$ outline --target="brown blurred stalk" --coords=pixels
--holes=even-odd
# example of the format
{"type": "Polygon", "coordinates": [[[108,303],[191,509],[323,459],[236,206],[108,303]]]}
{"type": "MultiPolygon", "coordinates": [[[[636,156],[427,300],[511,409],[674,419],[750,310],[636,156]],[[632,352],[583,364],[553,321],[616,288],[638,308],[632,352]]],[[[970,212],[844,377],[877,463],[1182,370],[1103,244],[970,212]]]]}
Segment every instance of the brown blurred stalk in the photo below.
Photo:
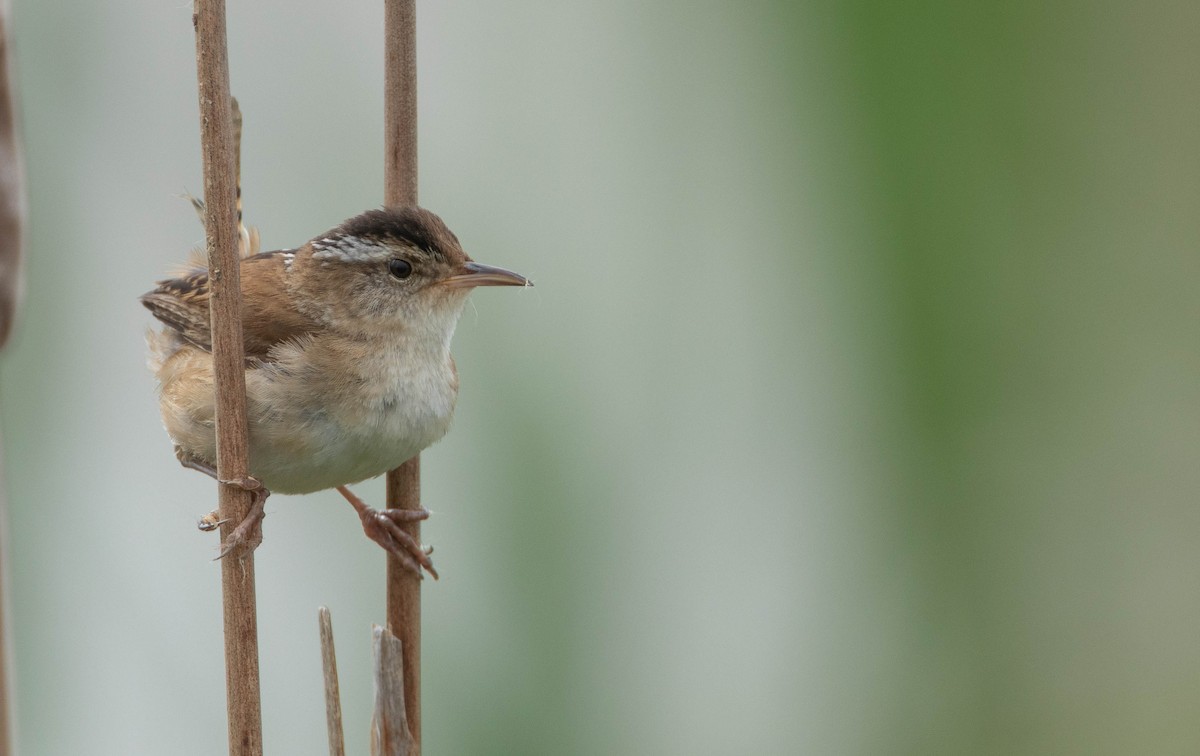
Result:
{"type": "MultiPolygon", "coordinates": [[[[416,55],[416,21],[415,0],[385,0],[385,204],[389,206],[413,205],[417,203],[416,55]]],[[[420,580],[402,566],[396,558],[389,556],[387,560],[387,627],[401,642],[404,702],[411,739],[410,753],[419,754],[421,741],[420,714],[420,580]]],[[[387,474],[387,506],[391,508],[420,509],[420,459],[415,457],[387,474]]],[[[402,526],[420,542],[420,523],[415,521],[402,526]]]]}
{"type": "MultiPolygon", "coordinates": [[[[233,481],[248,476],[247,427],[236,204],[236,163],[226,41],[225,0],[195,0],[194,11],[204,176],[205,224],[212,292],[210,300],[216,392],[218,478],[233,481]]],[[[229,752],[238,756],[262,755],[261,713],[257,637],[254,560],[251,550],[240,550],[222,560],[222,574],[229,752]]],[[[232,485],[218,484],[223,541],[245,519],[253,500],[250,492],[232,485]]]]}
{"type": "Polygon", "coordinates": [[[15,121],[15,94],[12,83],[11,58],[8,39],[9,11],[7,2],[0,2],[0,348],[8,342],[22,289],[21,270],[22,242],[25,202],[23,161],[15,121]]]}
{"type": "MultiPolygon", "coordinates": [[[[0,348],[7,344],[22,290],[21,267],[25,202],[23,161],[16,127],[14,90],[9,41],[9,4],[0,1],[0,348]]],[[[7,500],[0,486],[0,756],[9,756],[14,750],[12,722],[12,657],[7,623],[9,618],[7,571],[8,558],[7,515],[7,500]]]]}

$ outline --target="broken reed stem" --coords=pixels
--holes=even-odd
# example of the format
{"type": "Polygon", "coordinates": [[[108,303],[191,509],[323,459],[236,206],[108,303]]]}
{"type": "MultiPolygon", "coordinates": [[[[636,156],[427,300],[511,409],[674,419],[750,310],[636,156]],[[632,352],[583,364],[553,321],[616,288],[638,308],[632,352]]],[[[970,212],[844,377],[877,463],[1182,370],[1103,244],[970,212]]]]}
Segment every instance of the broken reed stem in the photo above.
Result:
{"type": "MultiPolygon", "coordinates": [[[[234,480],[248,476],[247,427],[236,204],[236,163],[226,41],[225,0],[195,0],[193,18],[195,29],[204,184],[206,240],[211,284],[210,304],[216,396],[217,471],[220,480],[234,480]]],[[[253,551],[230,554],[221,561],[222,574],[229,752],[237,756],[260,756],[262,752],[261,715],[253,551]]],[[[223,542],[245,518],[251,506],[252,492],[224,483],[218,485],[223,542]]]]}
{"type": "Polygon", "coordinates": [[[331,616],[329,609],[321,605],[318,610],[319,627],[327,721],[327,731],[330,756],[345,756],[344,738],[339,686],[331,616]]]}
{"type": "MultiPolygon", "coordinates": [[[[16,129],[15,106],[16,99],[10,62],[9,27],[9,2],[0,0],[0,347],[4,346],[10,334],[21,291],[21,268],[25,199],[23,160],[16,129]]],[[[0,756],[9,756],[15,747],[11,722],[13,694],[10,637],[8,631],[9,608],[7,510],[7,499],[0,489],[0,756]]]]}
{"type": "Polygon", "coordinates": [[[420,752],[408,724],[405,708],[405,698],[401,683],[404,676],[404,654],[401,641],[384,627],[373,625],[373,659],[375,675],[375,699],[371,725],[370,756],[408,756],[420,752]]]}
{"type": "MultiPolygon", "coordinates": [[[[385,206],[415,205],[417,201],[416,37],[416,17],[415,0],[385,0],[385,206]]],[[[394,556],[387,556],[387,629],[401,641],[404,705],[411,737],[411,754],[419,754],[421,741],[420,676],[420,580],[403,566],[394,556]]],[[[386,499],[388,508],[420,509],[420,461],[418,455],[387,474],[386,499]]],[[[401,525],[420,542],[420,522],[414,521],[401,525]]]]}

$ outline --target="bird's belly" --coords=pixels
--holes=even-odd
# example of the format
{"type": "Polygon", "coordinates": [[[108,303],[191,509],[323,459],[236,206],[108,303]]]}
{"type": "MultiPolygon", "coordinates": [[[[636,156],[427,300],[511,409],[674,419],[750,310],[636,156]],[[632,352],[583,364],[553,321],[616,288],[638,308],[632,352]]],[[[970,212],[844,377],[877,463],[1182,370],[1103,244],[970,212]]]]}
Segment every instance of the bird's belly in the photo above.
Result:
{"type": "MultiPolygon", "coordinates": [[[[441,438],[449,428],[456,397],[456,383],[451,372],[427,371],[420,373],[398,373],[396,381],[373,381],[369,391],[356,383],[334,386],[323,392],[293,392],[276,376],[265,386],[256,386],[248,373],[248,395],[250,399],[250,470],[268,489],[281,493],[305,493],[353,483],[379,475],[406,461],[441,438]],[[296,397],[310,397],[306,402],[296,397]]],[[[304,377],[310,387],[314,376],[304,377]]]]}
{"type": "Polygon", "coordinates": [[[381,474],[414,456],[437,439],[389,438],[385,436],[366,437],[356,434],[339,433],[337,429],[330,429],[326,432],[318,432],[308,439],[309,453],[293,457],[289,452],[295,447],[290,443],[285,450],[273,442],[262,443],[250,442],[250,471],[270,490],[281,493],[306,493],[358,482],[381,474]]]}

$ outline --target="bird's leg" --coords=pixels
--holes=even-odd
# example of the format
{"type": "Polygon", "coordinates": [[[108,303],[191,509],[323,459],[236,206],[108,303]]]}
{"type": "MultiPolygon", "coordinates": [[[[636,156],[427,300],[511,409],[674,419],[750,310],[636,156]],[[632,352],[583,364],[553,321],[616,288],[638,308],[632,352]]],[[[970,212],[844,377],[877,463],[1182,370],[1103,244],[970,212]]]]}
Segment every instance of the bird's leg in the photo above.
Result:
{"type": "MultiPolygon", "coordinates": [[[[270,493],[257,479],[249,476],[228,480],[220,479],[215,468],[210,464],[189,455],[177,446],[175,454],[183,467],[201,472],[222,483],[236,486],[253,494],[250,509],[244,519],[231,533],[224,543],[217,559],[221,559],[239,547],[246,546],[252,552],[262,541],[261,522],[265,516],[264,505],[270,493]]],[[[219,511],[215,510],[199,519],[197,526],[202,531],[213,531],[227,520],[220,520],[219,511]]]]}
{"type": "Polygon", "coordinates": [[[366,535],[399,560],[405,567],[420,577],[422,567],[437,580],[438,576],[430,558],[432,547],[422,547],[415,538],[400,527],[400,523],[425,520],[431,515],[427,509],[391,509],[377,510],[369,506],[345,486],[338,486],[337,490],[358,512],[366,535]]]}

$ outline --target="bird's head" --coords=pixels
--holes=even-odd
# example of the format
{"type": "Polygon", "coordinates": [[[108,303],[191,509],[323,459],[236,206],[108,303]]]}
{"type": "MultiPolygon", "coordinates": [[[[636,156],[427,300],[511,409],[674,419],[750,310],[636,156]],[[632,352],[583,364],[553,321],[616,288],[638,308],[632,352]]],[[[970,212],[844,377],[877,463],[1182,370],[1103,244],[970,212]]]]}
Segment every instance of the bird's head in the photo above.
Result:
{"type": "Polygon", "coordinates": [[[481,286],[531,286],[533,282],[514,272],[474,262],[463,250],[457,238],[437,215],[416,206],[373,209],[354,217],[289,254],[287,284],[293,302],[308,315],[329,325],[367,333],[395,329],[431,333],[451,332],[471,289],[481,286]]]}

